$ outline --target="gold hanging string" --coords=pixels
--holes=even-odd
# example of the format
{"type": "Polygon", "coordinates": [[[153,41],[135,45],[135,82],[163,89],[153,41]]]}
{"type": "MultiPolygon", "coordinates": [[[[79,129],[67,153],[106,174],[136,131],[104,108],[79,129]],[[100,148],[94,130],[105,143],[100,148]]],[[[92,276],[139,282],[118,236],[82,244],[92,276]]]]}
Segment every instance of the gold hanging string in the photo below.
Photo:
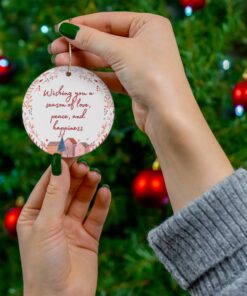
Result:
{"type": "MultiPolygon", "coordinates": [[[[68,44],[69,48],[69,57],[68,70],[66,74],[67,76],[71,76],[71,67],[72,53],[72,47],[71,43],[68,44]]],[[[70,23],[70,18],[69,21],[70,23]]]]}
{"type": "Polygon", "coordinates": [[[72,52],[72,47],[70,43],[69,44],[69,57],[68,70],[66,74],[67,76],[71,76],[71,66],[72,52]]]}

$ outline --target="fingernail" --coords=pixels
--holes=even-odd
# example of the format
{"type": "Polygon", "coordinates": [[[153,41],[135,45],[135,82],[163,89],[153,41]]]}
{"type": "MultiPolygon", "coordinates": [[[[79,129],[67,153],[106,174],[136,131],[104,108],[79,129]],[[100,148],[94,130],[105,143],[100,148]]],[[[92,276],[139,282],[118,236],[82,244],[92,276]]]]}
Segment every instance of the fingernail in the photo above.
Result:
{"type": "Polygon", "coordinates": [[[51,45],[52,44],[48,44],[47,49],[48,53],[51,54],[52,54],[51,45]]]}
{"type": "Polygon", "coordinates": [[[51,57],[51,61],[54,65],[55,63],[56,55],[52,55],[51,57]]]}
{"type": "Polygon", "coordinates": [[[61,24],[59,28],[59,33],[70,39],[75,39],[76,35],[80,28],[79,27],[75,25],[70,23],[65,22],[61,24]]]}
{"type": "Polygon", "coordinates": [[[54,155],[53,153],[51,165],[52,167],[52,174],[56,176],[62,175],[61,174],[62,170],[61,165],[61,155],[59,153],[55,153],[54,155]]]}
{"type": "Polygon", "coordinates": [[[87,161],[86,161],[82,159],[78,159],[77,162],[78,164],[82,164],[81,163],[87,166],[88,166],[88,165],[87,161]]]}
{"type": "Polygon", "coordinates": [[[109,189],[110,189],[110,186],[108,184],[104,184],[101,186],[109,189]]]}
{"type": "Polygon", "coordinates": [[[92,171],[96,172],[101,175],[101,171],[97,168],[90,168],[90,171],[92,171]]]}

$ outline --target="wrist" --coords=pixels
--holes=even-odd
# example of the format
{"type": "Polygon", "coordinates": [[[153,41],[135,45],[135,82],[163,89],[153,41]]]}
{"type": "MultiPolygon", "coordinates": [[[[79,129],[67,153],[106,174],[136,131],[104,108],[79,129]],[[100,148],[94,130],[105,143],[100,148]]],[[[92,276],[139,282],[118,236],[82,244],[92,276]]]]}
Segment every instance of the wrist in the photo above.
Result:
{"type": "Polygon", "coordinates": [[[166,129],[166,131],[173,130],[177,126],[179,122],[185,119],[189,119],[193,120],[194,118],[187,116],[193,113],[193,117],[197,112],[197,115],[201,113],[193,94],[191,88],[187,79],[184,73],[180,73],[177,77],[168,77],[171,79],[167,79],[161,71],[157,71],[156,73],[148,73],[146,79],[147,80],[146,85],[148,85],[148,89],[145,93],[144,101],[149,102],[147,103],[148,109],[148,114],[145,126],[145,131],[148,136],[152,136],[153,130],[162,124],[162,127],[166,129]]]}
{"type": "Polygon", "coordinates": [[[179,211],[207,190],[233,172],[233,168],[209,127],[194,98],[192,97],[181,97],[181,108],[169,109],[161,108],[153,108],[148,115],[146,125],[146,132],[155,149],[158,158],[165,177],[167,187],[171,203],[174,211],[179,211]],[[187,104],[183,104],[186,100],[187,104]]]}
{"type": "Polygon", "coordinates": [[[146,121],[145,126],[145,132],[150,139],[152,143],[158,145],[161,141],[163,142],[165,138],[169,137],[170,144],[176,144],[182,134],[187,133],[195,126],[200,122],[200,124],[207,125],[207,124],[192,94],[184,98],[180,104],[176,102],[171,102],[164,104],[163,102],[159,102],[159,104],[153,105],[149,110],[146,121]]]}
{"type": "MultiPolygon", "coordinates": [[[[24,288],[23,296],[45,296],[43,295],[48,296],[70,296],[69,294],[59,293],[52,292],[47,291],[43,292],[40,290],[36,291],[38,290],[30,290],[32,289],[25,290],[24,288]]],[[[72,294],[70,295],[72,296],[72,294]]]]}
{"type": "Polygon", "coordinates": [[[46,287],[37,287],[37,285],[30,285],[28,286],[24,286],[23,296],[57,296],[68,296],[71,294],[65,294],[65,292],[58,291],[54,292],[55,291],[51,291],[46,287]]]}

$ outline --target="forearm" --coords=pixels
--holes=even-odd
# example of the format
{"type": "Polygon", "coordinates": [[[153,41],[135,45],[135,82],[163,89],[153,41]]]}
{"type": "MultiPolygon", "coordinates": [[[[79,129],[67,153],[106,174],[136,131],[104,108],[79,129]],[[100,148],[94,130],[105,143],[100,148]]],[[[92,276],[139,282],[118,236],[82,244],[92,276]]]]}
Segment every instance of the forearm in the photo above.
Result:
{"type": "Polygon", "coordinates": [[[150,128],[146,131],[153,145],[160,163],[165,179],[171,203],[174,211],[178,211],[182,209],[208,189],[232,173],[233,169],[229,161],[206,122],[192,94],[188,90],[185,96],[180,101],[180,106],[173,106],[171,101],[171,109],[168,110],[159,106],[151,111],[148,117],[150,128]]]}

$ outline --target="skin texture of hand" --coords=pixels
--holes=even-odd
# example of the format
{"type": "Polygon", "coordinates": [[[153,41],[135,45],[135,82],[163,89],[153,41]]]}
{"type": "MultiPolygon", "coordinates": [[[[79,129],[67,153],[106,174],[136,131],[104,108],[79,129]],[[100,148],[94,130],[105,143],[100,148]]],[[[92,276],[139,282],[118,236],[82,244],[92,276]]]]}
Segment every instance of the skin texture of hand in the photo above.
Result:
{"type": "Polygon", "coordinates": [[[37,296],[41,295],[52,296],[61,295],[72,296],[94,296],[96,292],[98,263],[98,244],[103,225],[106,218],[110,203],[111,197],[110,189],[102,187],[98,190],[94,204],[87,216],[88,209],[101,178],[101,176],[95,171],[89,171],[89,167],[82,163],[79,164],[74,162],[70,167],[62,160],[62,174],[59,176],[52,175],[50,166],[45,172],[33,190],[22,211],[18,221],[17,229],[22,266],[24,283],[24,296],[37,296]]]}
{"type": "MultiPolygon", "coordinates": [[[[55,59],[55,65],[67,65],[69,60],[68,47],[68,41],[74,46],[71,64],[97,70],[96,74],[101,77],[113,92],[125,92],[131,97],[133,113],[138,127],[148,135],[159,159],[166,183],[171,203],[174,211],[178,211],[187,205],[208,189],[232,173],[233,168],[209,127],[195,99],[186,77],[176,41],[170,22],[165,18],[157,15],[126,12],[110,12],[79,16],[69,21],[79,27],[73,40],[63,36],[55,40],[49,48],[50,53],[56,54],[55,59]],[[109,67],[114,71],[105,73],[97,69],[109,67]]],[[[58,31],[62,23],[57,26],[58,31]]]]}
{"type": "Polygon", "coordinates": [[[188,85],[172,28],[171,24],[167,19],[157,15],[126,12],[117,12],[113,13],[98,13],[74,18],[69,21],[81,27],[74,40],[62,37],[54,41],[50,47],[50,51],[56,55],[55,60],[56,65],[67,65],[69,60],[68,49],[68,40],[75,48],[72,55],[72,65],[76,65],[93,69],[111,67],[114,72],[110,73],[97,71],[96,74],[103,79],[112,92],[127,92],[132,99],[134,117],[139,128],[143,131],[147,129],[147,117],[150,110],[160,104],[160,98],[153,96],[155,85],[161,83],[166,85],[166,91],[163,96],[164,104],[168,104],[168,101],[173,94],[173,86],[175,81],[179,81],[180,87],[188,91],[188,85]]]}

